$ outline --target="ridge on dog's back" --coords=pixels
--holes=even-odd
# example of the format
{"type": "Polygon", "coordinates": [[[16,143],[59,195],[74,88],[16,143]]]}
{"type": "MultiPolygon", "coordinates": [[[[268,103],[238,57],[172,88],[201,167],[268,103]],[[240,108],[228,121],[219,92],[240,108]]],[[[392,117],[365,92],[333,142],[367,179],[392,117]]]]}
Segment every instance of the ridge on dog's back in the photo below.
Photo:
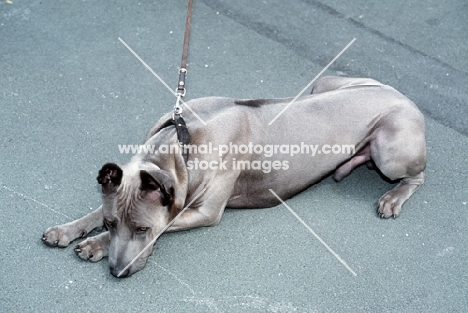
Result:
{"type": "Polygon", "coordinates": [[[239,99],[234,101],[235,105],[240,105],[252,107],[259,107],[265,105],[271,104],[286,103],[290,102],[293,98],[274,98],[270,99],[239,99]]]}

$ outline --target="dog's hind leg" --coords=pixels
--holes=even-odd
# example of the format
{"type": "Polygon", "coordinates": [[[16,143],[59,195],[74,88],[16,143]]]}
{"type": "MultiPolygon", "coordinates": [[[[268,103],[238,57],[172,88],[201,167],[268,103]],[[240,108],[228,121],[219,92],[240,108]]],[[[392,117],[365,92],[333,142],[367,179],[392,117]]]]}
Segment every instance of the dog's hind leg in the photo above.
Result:
{"type": "Polygon", "coordinates": [[[414,192],[424,183],[425,177],[425,172],[420,172],[419,174],[409,177],[402,179],[398,185],[393,189],[384,194],[379,200],[379,206],[378,213],[380,217],[384,218],[388,218],[393,216],[395,218],[400,215],[402,206],[405,201],[409,199],[414,192]]]}
{"type": "Polygon", "coordinates": [[[424,122],[421,114],[414,114],[410,111],[408,112],[401,112],[389,120],[391,127],[388,125],[379,130],[374,140],[370,143],[371,157],[382,174],[391,180],[400,180],[399,184],[393,189],[384,194],[379,200],[378,215],[383,218],[396,217],[400,215],[403,203],[410,198],[413,193],[424,183],[425,177],[424,170],[426,163],[426,154],[424,130],[424,122]]]}
{"type": "Polygon", "coordinates": [[[84,237],[95,228],[103,226],[103,222],[102,205],[98,209],[79,219],[69,223],[48,228],[44,233],[42,237],[42,240],[46,245],[54,247],[66,247],[74,240],[81,237],[84,237]]]}
{"type": "Polygon", "coordinates": [[[110,241],[109,232],[107,231],[96,236],[90,237],[75,246],[74,250],[77,256],[84,260],[88,260],[92,262],[96,262],[100,260],[104,257],[108,256],[110,241]]]}

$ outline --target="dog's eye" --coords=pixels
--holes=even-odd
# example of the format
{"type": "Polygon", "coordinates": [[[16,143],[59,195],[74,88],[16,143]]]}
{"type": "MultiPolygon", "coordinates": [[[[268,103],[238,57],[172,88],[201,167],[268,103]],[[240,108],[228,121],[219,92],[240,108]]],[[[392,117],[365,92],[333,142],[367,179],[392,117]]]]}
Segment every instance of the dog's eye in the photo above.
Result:
{"type": "Polygon", "coordinates": [[[139,227],[138,229],[137,227],[137,232],[138,232],[142,233],[147,231],[148,229],[148,227],[139,227]]]}
{"type": "Polygon", "coordinates": [[[106,220],[104,222],[105,226],[109,229],[114,227],[114,223],[110,221],[106,220]]]}

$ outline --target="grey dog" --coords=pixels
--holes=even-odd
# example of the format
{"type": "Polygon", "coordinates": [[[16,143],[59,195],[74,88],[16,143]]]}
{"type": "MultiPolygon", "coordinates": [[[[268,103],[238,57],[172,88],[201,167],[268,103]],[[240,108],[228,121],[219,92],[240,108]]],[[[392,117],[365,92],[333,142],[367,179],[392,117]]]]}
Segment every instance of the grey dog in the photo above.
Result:
{"type": "MultiPolygon", "coordinates": [[[[107,230],[78,244],[74,250],[80,258],[94,262],[108,256],[111,275],[122,277],[129,276],[143,268],[153,250],[153,246],[146,250],[131,265],[127,266],[175,216],[183,212],[166,231],[177,231],[197,227],[218,225],[225,208],[270,207],[281,203],[271,190],[282,199],[289,198],[332,173],[335,180],[340,181],[356,167],[365,163],[390,180],[400,182],[397,186],[383,195],[379,200],[377,212],[381,218],[399,217],[404,202],[424,183],[426,158],[424,117],[414,103],[393,88],[371,79],[325,77],[317,81],[310,95],[298,98],[271,126],[267,125],[292,99],[233,100],[228,98],[212,97],[192,100],[187,103],[193,112],[187,111],[184,115],[191,138],[191,146],[205,149],[191,149],[188,161],[177,151],[168,152],[164,149],[136,153],[128,164],[106,163],[99,172],[98,181],[102,186],[103,205],[95,211],[75,221],[47,229],[41,239],[49,246],[67,247],[72,240],[85,236],[95,228],[105,226],[107,230]],[[355,148],[345,153],[330,153],[330,148],[341,145],[355,148]],[[311,155],[311,143],[328,148],[311,155]],[[190,203],[189,208],[182,212],[183,208],[190,203]]],[[[163,127],[173,116],[169,112],[159,120],[149,133],[145,145],[156,147],[177,146],[178,139],[175,127],[163,127]]]]}

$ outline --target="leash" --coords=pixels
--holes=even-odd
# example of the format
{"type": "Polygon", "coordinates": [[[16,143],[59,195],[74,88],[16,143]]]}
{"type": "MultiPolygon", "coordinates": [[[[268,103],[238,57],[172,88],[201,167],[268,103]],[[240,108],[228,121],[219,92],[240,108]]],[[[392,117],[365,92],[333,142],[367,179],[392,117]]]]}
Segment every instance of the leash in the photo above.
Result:
{"type": "Polygon", "coordinates": [[[183,110],[180,106],[180,98],[182,98],[186,95],[185,80],[187,73],[187,66],[188,52],[190,37],[191,20],[193,5],[193,0],[189,0],[187,14],[186,22],[184,39],[183,46],[183,50],[181,64],[179,71],[179,80],[178,85],[176,90],[176,94],[179,99],[176,103],[175,110],[183,110]]]}
{"type": "Polygon", "coordinates": [[[179,69],[179,78],[178,85],[176,89],[175,94],[177,98],[176,103],[174,107],[173,117],[171,121],[168,121],[167,126],[171,124],[175,125],[178,139],[179,146],[182,148],[182,155],[186,164],[188,160],[188,150],[186,146],[190,143],[190,136],[188,129],[184,120],[182,116],[182,108],[180,104],[182,99],[186,94],[185,82],[187,73],[187,65],[188,53],[190,37],[191,19],[193,6],[193,0],[189,0],[188,5],[186,22],[182,56],[181,65],[179,69]]]}

